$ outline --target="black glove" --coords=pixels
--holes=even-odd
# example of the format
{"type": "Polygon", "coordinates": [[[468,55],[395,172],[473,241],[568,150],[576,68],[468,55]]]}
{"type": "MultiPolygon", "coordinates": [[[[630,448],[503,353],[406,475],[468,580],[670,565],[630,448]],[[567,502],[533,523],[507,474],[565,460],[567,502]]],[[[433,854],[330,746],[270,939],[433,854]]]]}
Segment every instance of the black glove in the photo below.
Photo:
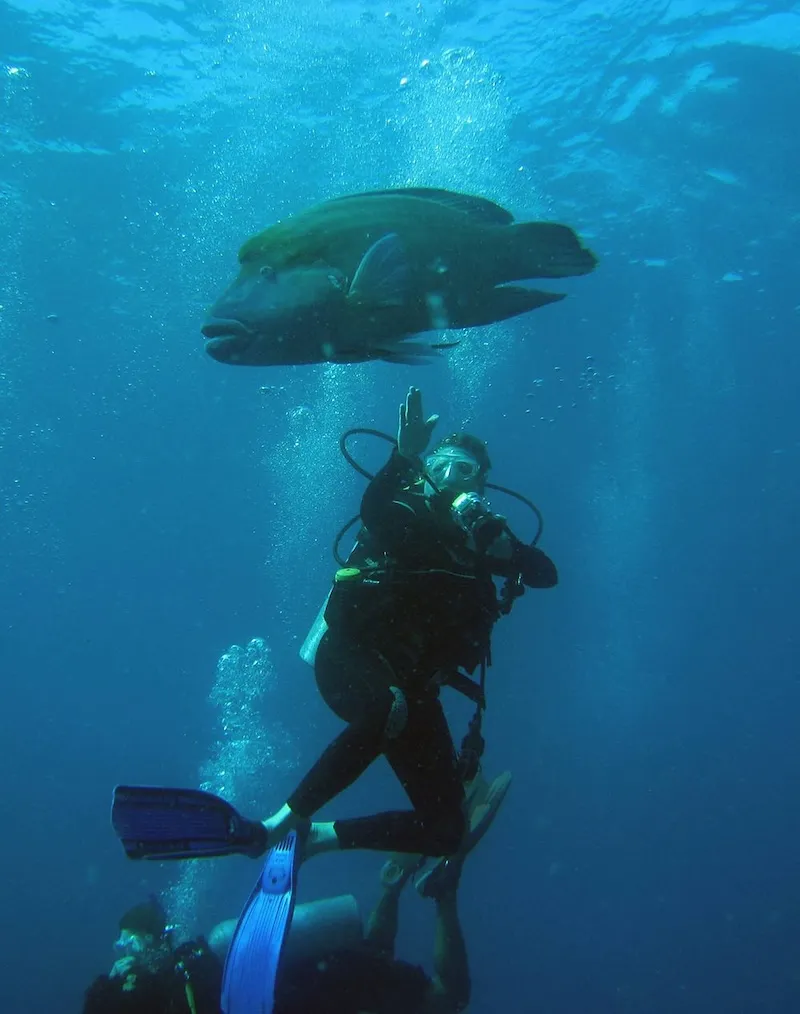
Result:
{"type": "Polygon", "coordinates": [[[506,531],[506,522],[505,518],[493,514],[489,514],[476,522],[472,532],[476,547],[479,553],[485,553],[488,549],[495,541],[499,537],[506,531]]]}

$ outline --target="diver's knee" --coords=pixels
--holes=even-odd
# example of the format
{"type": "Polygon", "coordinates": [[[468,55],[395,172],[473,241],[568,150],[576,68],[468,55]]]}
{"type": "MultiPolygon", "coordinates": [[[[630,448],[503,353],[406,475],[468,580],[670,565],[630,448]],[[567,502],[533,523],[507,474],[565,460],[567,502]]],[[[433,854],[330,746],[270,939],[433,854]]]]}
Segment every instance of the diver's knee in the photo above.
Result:
{"type": "Polygon", "coordinates": [[[439,816],[431,828],[431,835],[435,840],[435,854],[439,856],[451,856],[457,853],[462,843],[466,830],[466,819],[464,813],[460,809],[444,816],[439,816]]]}
{"type": "Polygon", "coordinates": [[[471,982],[468,977],[466,982],[462,983],[454,993],[453,1000],[453,1008],[455,1012],[464,1012],[469,1006],[471,998],[471,982]]]}

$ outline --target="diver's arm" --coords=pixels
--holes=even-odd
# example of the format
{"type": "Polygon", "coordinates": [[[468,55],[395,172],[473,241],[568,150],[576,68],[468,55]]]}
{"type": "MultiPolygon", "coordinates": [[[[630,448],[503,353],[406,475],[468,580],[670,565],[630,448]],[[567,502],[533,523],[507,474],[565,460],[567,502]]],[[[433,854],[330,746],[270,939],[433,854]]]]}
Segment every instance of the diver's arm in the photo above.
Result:
{"type": "Polygon", "coordinates": [[[401,871],[396,882],[384,885],[384,889],[378,902],[368,918],[364,940],[369,949],[394,959],[396,939],[399,925],[399,907],[401,894],[407,882],[417,869],[410,864],[407,868],[399,867],[401,871]]]}
{"type": "Polygon", "coordinates": [[[389,460],[370,482],[362,497],[360,517],[368,530],[383,546],[393,546],[409,537],[423,522],[405,489],[419,476],[419,466],[413,461],[394,450],[389,460]]]}
{"type": "Polygon", "coordinates": [[[512,554],[512,565],[514,572],[521,574],[523,582],[526,586],[533,588],[550,588],[556,586],[558,582],[558,573],[554,562],[541,550],[535,547],[524,544],[515,539],[512,554]]]}
{"type": "Polygon", "coordinates": [[[450,505],[450,513],[468,539],[468,545],[493,575],[513,578],[520,574],[524,585],[535,588],[548,588],[557,584],[558,576],[554,563],[538,548],[524,544],[513,534],[505,518],[492,512],[487,503],[475,493],[465,493],[456,497],[450,505]]]}
{"type": "Polygon", "coordinates": [[[492,573],[498,576],[512,577],[519,573],[525,586],[533,588],[553,588],[558,582],[558,574],[555,564],[542,550],[521,542],[507,527],[487,546],[486,555],[490,563],[492,573]]]}
{"type": "Polygon", "coordinates": [[[398,544],[408,539],[424,537],[428,511],[418,509],[424,502],[422,498],[409,493],[408,489],[422,473],[422,457],[429,443],[439,415],[425,418],[421,394],[417,388],[410,387],[405,401],[400,405],[396,446],[387,464],[370,483],[362,499],[361,518],[368,531],[387,547],[398,548],[398,544]]]}

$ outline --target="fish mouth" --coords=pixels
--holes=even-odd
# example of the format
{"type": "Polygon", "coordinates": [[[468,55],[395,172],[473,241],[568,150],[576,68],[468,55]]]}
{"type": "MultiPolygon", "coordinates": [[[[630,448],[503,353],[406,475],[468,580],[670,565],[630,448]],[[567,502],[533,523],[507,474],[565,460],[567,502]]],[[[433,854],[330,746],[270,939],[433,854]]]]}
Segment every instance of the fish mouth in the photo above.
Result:
{"type": "Polygon", "coordinates": [[[251,343],[249,336],[227,335],[221,335],[207,339],[205,349],[212,358],[221,363],[235,365],[257,365],[249,354],[251,343]]]}
{"type": "Polygon", "coordinates": [[[201,329],[201,333],[208,339],[212,339],[230,337],[242,337],[249,336],[251,333],[245,325],[240,321],[230,318],[218,318],[212,317],[204,323],[201,329]]]}
{"type": "Polygon", "coordinates": [[[234,319],[210,317],[202,326],[201,332],[206,339],[206,351],[215,360],[222,363],[235,365],[239,364],[250,365],[250,358],[249,353],[254,337],[253,333],[240,321],[234,319]]]}

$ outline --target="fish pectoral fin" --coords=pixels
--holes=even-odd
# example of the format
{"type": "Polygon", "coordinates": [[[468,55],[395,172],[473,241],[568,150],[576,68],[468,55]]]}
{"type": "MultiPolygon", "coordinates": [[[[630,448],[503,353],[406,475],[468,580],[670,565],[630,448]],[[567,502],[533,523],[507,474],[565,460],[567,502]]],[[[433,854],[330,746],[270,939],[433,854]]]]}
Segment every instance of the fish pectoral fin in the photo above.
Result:
{"type": "Polygon", "coordinates": [[[392,363],[415,366],[428,364],[434,359],[442,358],[439,350],[451,347],[459,342],[428,345],[411,341],[404,337],[393,339],[383,340],[378,344],[371,347],[368,357],[392,363]]]}
{"type": "Polygon", "coordinates": [[[463,328],[487,325],[522,314],[565,298],[565,294],[548,292],[520,286],[504,285],[475,293],[468,303],[450,308],[450,328],[463,328]]]}
{"type": "Polygon", "coordinates": [[[406,300],[409,273],[408,264],[403,245],[396,233],[388,233],[375,242],[365,253],[355,273],[347,298],[349,303],[356,303],[372,307],[383,307],[402,306],[406,300]]]}
{"type": "Polygon", "coordinates": [[[363,351],[349,350],[345,349],[343,350],[333,350],[329,352],[323,352],[323,361],[338,364],[353,364],[365,362],[370,358],[363,351]]]}

